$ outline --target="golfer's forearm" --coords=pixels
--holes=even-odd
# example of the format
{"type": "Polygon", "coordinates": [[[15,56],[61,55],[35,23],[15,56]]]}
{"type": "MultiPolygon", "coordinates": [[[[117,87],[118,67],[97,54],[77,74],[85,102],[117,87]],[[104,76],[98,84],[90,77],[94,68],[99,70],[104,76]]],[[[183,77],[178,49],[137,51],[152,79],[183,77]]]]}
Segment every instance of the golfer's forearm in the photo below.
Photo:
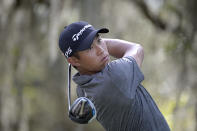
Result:
{"type": "Polygon", "coordinates": [[[104,41],[105,41],[110,55],[115,56],[113,57],[119,58],[127,56],[130,56],[134,57],[134,58],[139,66],[141,66],[141,65],[143,61],[144,55],[144,51],[142,46],[138,44],[122,40],[116,39],[104,39],[104,41]]]}

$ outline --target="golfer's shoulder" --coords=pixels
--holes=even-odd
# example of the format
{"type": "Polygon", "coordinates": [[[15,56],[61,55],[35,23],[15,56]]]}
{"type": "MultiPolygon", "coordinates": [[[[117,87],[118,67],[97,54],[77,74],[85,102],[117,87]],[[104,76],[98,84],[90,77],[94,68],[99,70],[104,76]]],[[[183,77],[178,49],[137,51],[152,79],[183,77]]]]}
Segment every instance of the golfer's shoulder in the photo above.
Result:
{"type": "Polygon", "coordinates": [[[135,60],[132,56],[126,56],[128,57],[123,57],[112,61],[109,63],[108,63],[107,67],[109,70],[118,69],[126,69],[131,67],[132,66],[137,64],[135,60]]]}
{"type": "Polygon", "coordinates": [[[103,71],[104,74],[111,77],[117,77],[115,76],[119,77],[121,76],[123,77],[133,73],[133,70],[135,66],[134,64],[137,63],[134,60],[134,58],[126,57],[118,59],[117,59],[110,62],[106,65],[103,71]]]}

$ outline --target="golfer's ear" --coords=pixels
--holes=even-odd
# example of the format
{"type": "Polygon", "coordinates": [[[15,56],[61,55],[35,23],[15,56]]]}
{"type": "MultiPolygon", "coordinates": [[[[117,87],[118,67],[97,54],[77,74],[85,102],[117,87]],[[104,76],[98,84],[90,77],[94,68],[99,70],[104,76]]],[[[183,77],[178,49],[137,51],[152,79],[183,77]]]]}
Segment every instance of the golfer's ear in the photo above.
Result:
{"type": "Polygon", "coordinates": [[[68,63],[69,63],[73,66],[77,67],[80,66],[79,60],[75,57],[72,56],[67,58],[68,63]]]}

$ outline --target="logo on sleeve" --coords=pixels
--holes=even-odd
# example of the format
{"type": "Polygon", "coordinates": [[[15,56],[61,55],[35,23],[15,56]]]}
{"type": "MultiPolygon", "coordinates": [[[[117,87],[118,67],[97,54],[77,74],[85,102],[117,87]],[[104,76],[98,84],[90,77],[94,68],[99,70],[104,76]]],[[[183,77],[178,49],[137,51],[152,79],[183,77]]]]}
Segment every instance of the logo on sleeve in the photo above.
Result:
{"type": "Polygon", "coordinates": [[[72,38],[73,41],[77,41],[79,39],[79,35],[80,37],[86,29],[92,26],[93,25],[87,24],[89,25],[84,26],[78,33],[73,35],[72,38]]]}

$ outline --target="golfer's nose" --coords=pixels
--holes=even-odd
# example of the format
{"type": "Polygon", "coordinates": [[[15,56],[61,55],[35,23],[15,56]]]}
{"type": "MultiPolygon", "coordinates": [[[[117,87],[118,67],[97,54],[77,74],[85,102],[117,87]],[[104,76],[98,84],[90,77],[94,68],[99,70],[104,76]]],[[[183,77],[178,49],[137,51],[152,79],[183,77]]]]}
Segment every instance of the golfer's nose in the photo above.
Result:
{"type": "Polygon", "coordinates": [[[97,53],[98,56],[102,54],[103,54],[104,50],[102,46],[100,45],[96,45],[97,53]]]}

